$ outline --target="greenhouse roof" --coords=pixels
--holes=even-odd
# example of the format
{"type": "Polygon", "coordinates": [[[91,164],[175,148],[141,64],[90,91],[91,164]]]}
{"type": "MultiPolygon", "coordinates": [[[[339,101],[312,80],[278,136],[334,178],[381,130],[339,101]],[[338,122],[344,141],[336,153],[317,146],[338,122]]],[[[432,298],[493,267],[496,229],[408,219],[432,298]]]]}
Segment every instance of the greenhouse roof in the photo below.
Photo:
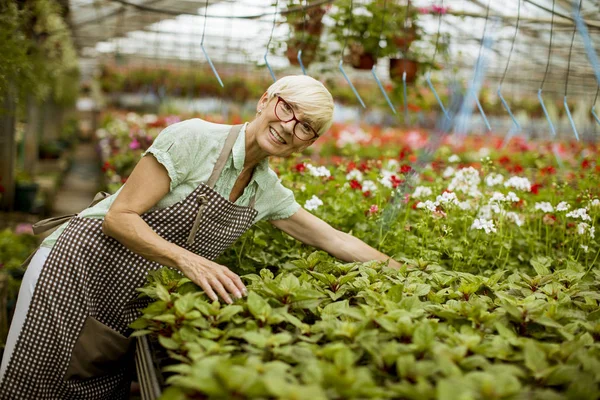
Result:
{"type": "MultiPolygon", "coordinates": [[[[257,66],[264,66],[264,56],[268,44],[272,48],[290,34],[281,13],[286,11],[286,1],[262,0],[223,1],[171,0],[70,0],[70,20],[77,48],[83,59],[91,59],[97,62],[142,62],[146,65],[204,65],[207,59],[201,47],[202,42],[207,53],[217,66],[231,64],[252,70],[257,66]]],[[[446,0],[432,1],[413,0],[410,7],[425,8],[433,4],[443,7],[443,13],[424,14],[419,17],[426,35],[434,39],[439,31],[450,35],[449,56],[445,61],[438,55],[437,62],[443,65],[444,69],[431,75],[447,80],[452,74],[463,80],[471,77],[481,49],[484,28],[491,42],[485,70],[487,83],[502,83],[504,90],[513,94],[536,93],[545,75],[544,91],[558,97],[564,95],[568,76],[567,94],[593,99],[598,85],[580,33],[576,32],[573,16],[574,4],[566,0],[506,0],[501,3],[482,0],[446,0]],[[549,58],[549,41],[552,40],[552,51],[549,58]]],[[[600,49],[600,0],[582,0],[580,8],[597,53],[600,49]]],[[[289,64],[281,49],[267,57],[273,69],[287,68],[289,64]]],[[[387,62],[380,60],[377,67],[381,77],[387,79],[387,62]]],[[[370,72],[353,72],[353,77],[369,79],[370,72]]],[[[335,7],[336,0],[313,0],[308,3],[330,3],[335,7]]],[[[326,16],[323,23],[332,27],[332,21],[326,16]]],[[[318,76],[320,68],[308,72],[318,76]]],[[[365,0],[354,0],[356,5],[364,4],[365,0]]],[[[331,66],[336,67],[339,60],[331,60],[331,66]]],[[[335,46],[326,36],[324,41],[335,46]]]]}

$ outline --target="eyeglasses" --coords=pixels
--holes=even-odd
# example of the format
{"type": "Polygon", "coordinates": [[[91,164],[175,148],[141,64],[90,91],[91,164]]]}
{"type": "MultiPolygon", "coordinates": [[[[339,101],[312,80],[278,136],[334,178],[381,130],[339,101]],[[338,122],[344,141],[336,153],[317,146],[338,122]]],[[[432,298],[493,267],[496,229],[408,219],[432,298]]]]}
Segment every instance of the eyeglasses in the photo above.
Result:
{"type": "Polygon", "coordinates": [[[275,106],[275,114],[281,122],[288,122],[293,120],[296,121],[293,128],[293,133],[299,140],[304,141],[308,141],[314,139],[318,137],[318,135],[314,129],[307,123],[301,121],[296,118],[294,111],[290,104],[284,100],[278,95],[278,100],[275,106]]]}

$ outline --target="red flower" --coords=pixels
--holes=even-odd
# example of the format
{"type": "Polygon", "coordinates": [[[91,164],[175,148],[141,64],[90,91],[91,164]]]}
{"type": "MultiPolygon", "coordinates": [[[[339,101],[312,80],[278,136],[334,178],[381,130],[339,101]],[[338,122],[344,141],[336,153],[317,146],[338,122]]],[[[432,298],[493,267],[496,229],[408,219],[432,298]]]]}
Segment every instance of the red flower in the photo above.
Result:
{"type": "Polygon", "coordinates": [[[523,172],[524,169],[523,168],[520,164],[515,164],[512,169],[512,172],[515,173],[519,173],[523,172]]]}
{"type": "Polygon", "coordinates": [[[304,163],[298,163],[300,164],[296,164],[294,168],[297,172],[302,173],[306,170],[306,167],[304,163]]]}
{"type": "Polygon", "coordinates": [[[397,188],[400,184],[404,183],[404,180],[399,179],[394,175],[393,174],[390,178],[391,183],[393,188],[397,188]]]}
{"type": "Polygon", "coordinates": [[[543,167],[541,170],[542,175],[547,174],[552,175],[556,173],[556,169],[552,166],[546,166],[548,167],[543,167]]]}
{"type": "Polygon", "coordinates": [[[352,189],[361,190],[362,190],[362,185],[356,179],[352,179],[349,184],[352,189]]]}
{"type": "Polygon", "coordinates": [[[348,173],[353,170],[356,169],[356,163],[352,161],[347,165],[346,172],[348,173]]]}
{"type": "Polygon", "coordinates": [[[538,183],[536,183],[531,186],[531,192],[536,195],[539,194],[539,189],[543,187],[543,185],[538,183]]]}
{"type": "Polygon", "coordinates": [[[103,165],[102,167],[102,171],[105,172],[109,170],[115,170],[115,169],[110,162],[106,161],[103,165]]]}
{"type": "Polygon", "coordinates": [[[364,162],[360,162],[362,163],[358,166],[358,168],[361,172],[365,172],[369,170],[370,169],[368,165],[364,162]]]}
{"type": "Polygon", "coordinates": [[[412,151],[410,148],[405,146],[405,147],[402,148],[399,154],[400,161],[401,160],[405,158],[405,157],[409,155],[412,151]]]}
{"type": "Polygon", "coordinates": [[[371,191],[365,191],[364,193],[363,191],[363,196],[365,197],[369,197],[371,195],[371,191]]]}
{"type": "Polygon", "coordinates": [[[403,164],[400,169],[400,172],[404,174],[407,173],[412,170],[411,166],[407,164],[403,164]]]}
{"type": "Polygon", "coordinates": [[[581,164],[581,168],[584,169],[589,169],[591,167],[591,163],[588,159],[584,159],[581,164]]]}
{"type": "Polygon", "coordinates": [[[122,179],[121,177],[121,183],[124,184],[125,184],[128,178],[127,177],[123,177],[122,179]]]}
{"type": "Polygon", "coordinates": [[[510,158],[509,157],[505,155],[498,159],[498,162],[503,165],[508,163],[510,162],[510,158]]]}

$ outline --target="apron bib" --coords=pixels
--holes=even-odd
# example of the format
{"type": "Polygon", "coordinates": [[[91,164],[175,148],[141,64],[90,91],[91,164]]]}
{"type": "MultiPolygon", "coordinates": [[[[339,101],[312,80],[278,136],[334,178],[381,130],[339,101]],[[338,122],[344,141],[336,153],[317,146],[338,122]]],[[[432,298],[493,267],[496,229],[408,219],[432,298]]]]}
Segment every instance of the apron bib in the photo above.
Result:
{"type": "MultiPolygon", "coordinates": [[[[0,387],[0,399],[106,399],[128,399],[133,363],[134,340],[127,337],[131,330],[127,327],[140,316],[139,310],[148,305],[149,299],[139,300],[136,289],[144,285],[149,271],[161,268],[160,264],[149,261],[130,251],[117,241],[103,234],[101,219],[74,217],[60,236],[47,259],[40,276],[23,326],[0,387]]],[[[142,219],[161,237],[199,255],[212,260],[233,244],[252,224],[257,214],[252,197],[249,207],[238,206],[218,194],[213,188],[225,164],[241,128],[240,124],[232,128],[207,184],[202,183],[185,199],[169,207],[142,214],[142,219]]]]}

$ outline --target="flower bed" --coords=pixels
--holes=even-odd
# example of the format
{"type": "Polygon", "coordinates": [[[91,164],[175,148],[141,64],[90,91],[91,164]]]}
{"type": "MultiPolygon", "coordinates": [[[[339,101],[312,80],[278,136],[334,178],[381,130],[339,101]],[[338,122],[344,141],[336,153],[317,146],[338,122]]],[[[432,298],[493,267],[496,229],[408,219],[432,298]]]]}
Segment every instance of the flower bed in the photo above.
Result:
{"type": "Polygon", "coordinates": [[[378,263],[343,264],[288,237],[267,223],[259,223],[216,261],[243,275],[251,295],[233,305],[211,304],[199,288],[167,268],[151,275],[147,286],[140,291],[155,300],[132,326],[136,335],[152,335],[169,353],[175,364],[167,368],[169,398],[440,398],[551,398],[596,399],[600,394],[600,361],[599,264],[600,244],[595,230],[600,216],[600,175],[598,145],[513,141],[504,149],[499,137],[471,137],[457,142],[448,137],[423,169],[418,165],[429,139],[425,133],[367,127],[361,132],[340,125],[307,156],[270,163],[301,205],[340,230],[347,231],[405,264],[399,272],[378,263]]]}

